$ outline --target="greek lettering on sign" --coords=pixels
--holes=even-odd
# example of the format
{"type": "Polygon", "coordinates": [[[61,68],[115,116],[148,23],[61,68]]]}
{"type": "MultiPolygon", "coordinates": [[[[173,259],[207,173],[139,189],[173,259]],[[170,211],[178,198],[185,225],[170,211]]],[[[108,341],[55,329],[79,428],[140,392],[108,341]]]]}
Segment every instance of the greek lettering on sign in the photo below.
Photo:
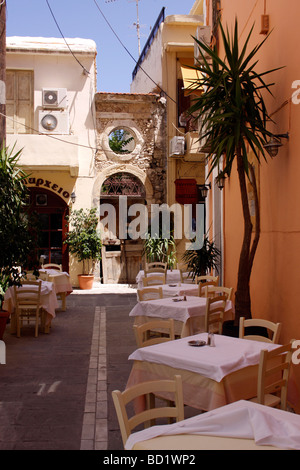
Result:
{"type": "Polygon", "coordinates": [[[26,181],[25,179],[25,184],[37,186],[35,187],[43,187],[51,190],[58,193],[59,194],[66,199],[69,199],[70,195],[70,193],[69,192],[65,190],[57,184],[45,179],[41,178],[29,177],[26,181]]]}

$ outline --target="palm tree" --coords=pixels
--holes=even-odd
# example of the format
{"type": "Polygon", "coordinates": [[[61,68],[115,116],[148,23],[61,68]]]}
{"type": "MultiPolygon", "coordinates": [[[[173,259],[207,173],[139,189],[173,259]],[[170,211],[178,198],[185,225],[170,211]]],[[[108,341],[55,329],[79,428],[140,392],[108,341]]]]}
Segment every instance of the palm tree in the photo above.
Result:
{"type": "Polygon", "coordinates": [[[249,160],[248,152],[251,148],[259,164],[261,156],[265,159],[264,145],[272,134],[266,127],[270,118],[267,112],[263,97],[264,92],[270,92],[270,87],[273,83],[266,84],[264,79],[272,70],[262,73],[256,73],[255,68],[257,62],[253,59],[267,38],[266,38],[247,55],[247,48],[253,27],[240,51],[238,36],[238,25],[236,20],[232,36],[220,24],[221,36],[225,53],[225,60],[220,58],[216,49],[212,49],[196,39],[201,57],[201,61],[194,67],[201,72],[202,77],[197,83],[198,87],[204,89],[203,93],[196,99],[189,111],[195,115],[201,120],[203,132],[202,136],[210,147],[207,159],[209,163],[209,175],[215,167],[222,168],[218,176],[226,176],[230,177],[234,161],[236,161],[241,198],[244,223],[244,233],[239,262],[237,288],[235,296],[236,326],[241,315],[251,319],[250,279],[254,258],[259,240],[260,232],[260,221],[257,189],[254,169],[249,160]],[[255,204],[255,219],[254,236],[250,213],[247,189],[247,178],[252,184],[255,204]]]}

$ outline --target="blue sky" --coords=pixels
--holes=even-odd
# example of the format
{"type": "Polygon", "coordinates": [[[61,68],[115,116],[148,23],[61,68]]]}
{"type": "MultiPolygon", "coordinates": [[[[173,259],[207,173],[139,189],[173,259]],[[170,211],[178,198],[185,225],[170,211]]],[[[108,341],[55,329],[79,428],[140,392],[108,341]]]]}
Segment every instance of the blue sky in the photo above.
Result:
{"type": "MultiPolygon", "coordinates": [[[[62,37],[61,32],[65,38],[79,38],[92,39],[96,42],[98,51],[97,62],[97,84],[98,91],[113,92],[130,92],[131,75],[135,65],[134,61],[122,46],[110,28],[113,29],[132,56],[137,60],[138,56],[138,43],[136,27],[137,17],[137,0],[47,0],[57,22],[57,26],[49,8],[46,0],[7,0],[7,36],[23,36],[62,37]]],[[[163,6],[166,10],[166,15],[179,14],[188,14],[194,3],[194,0],[138,0],[138,11],[140,28],[141,44],[142,49],[150,32],[150,28],[154,25],[163,6]]]]}

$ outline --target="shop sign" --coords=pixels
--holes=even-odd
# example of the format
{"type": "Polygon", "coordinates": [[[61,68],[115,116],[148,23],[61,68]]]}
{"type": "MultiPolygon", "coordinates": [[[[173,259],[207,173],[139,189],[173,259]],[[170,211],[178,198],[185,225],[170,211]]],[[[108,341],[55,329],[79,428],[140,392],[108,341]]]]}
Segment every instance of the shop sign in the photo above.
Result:
{"type": "Polygon", "coordinates": [[[69,199],[70,195],[71,194],[59,185],[48,180],[41,178],[30,177],[25,180],[25,184],[30,185],[36,186],[37,187],[41,187],[52,190],[66,199],[69,199]]]}
{"type": "Polygon", "coordinates": [[[175,179],[176,193],[176,202],[180,204],[190,204],[197,203],[198,201],[197,183],[195,179],[177,179],[176,181],[175,179]]]}

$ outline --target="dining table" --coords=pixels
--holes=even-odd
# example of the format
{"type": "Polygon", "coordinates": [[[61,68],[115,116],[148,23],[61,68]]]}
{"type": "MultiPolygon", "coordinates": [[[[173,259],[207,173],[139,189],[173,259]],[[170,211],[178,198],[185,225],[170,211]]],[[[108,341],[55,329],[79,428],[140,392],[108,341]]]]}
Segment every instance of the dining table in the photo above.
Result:
{"type": "MultiPolygon", "coordinates": [[[[179,283],[163,284],[158,286],[154,286],[155,287],[160,287],[162,288],[163,296],[164,298],[169,297],[175,297],[187,295],[192,296],[198,296],[199,294],[199,288],[197,284],[193,283],[185,283],[177,282],[179,283]]],[[[151,289],[153,286],[148,286],[150,287],[142,287],[145,292],[147,289],[151,289]]]]}
{"type": "MultiPolygon", "coordinates": [[[[52,320],[56,315],[55,310],[59,307],[55,290],[54,285],[52,282],[41,280],[41,303],[42,307],[41,326],[41,330],[45,333],[49,333],[51,325],[52,320]]],[[[14,286],[10,286],[6,291],[4,296],[3,309],[9,312],[11,320],[10,323],[10,333],[14,335],[17,331],[15,311],[15,301],[14,286]]],[[[22,290],[22,285],[16,288],[22,290]]],[[[30,286],[33,288],[35,286],[30,286]]]]}
{"type": "Polygon", "coordinates": [[[72,285],[70,281],[70,275],[66,272],[62,272],[55,269],[43,268],[39,270],[41,276],[45,275],[45,279],[53,283],[56,294],[62,301],[62,310],[65,311],[66,309],[66,297],[72,293],[73,291],[72,285]]]}
{"type": "MultiPolygon", "coordinates": [[[[153,426],[131,434],[125,444],[125,450],[167,450],[171,451],[194,450],[300,450],[300,416],[297,414],[243,400],[238,401],[175,423],[170,424],[153,426]]],[[[193,455],[187,454],[185,464],[191,463],[193,455]]],[[[174,463],[179,462],[175,458],[174,463]]]]}
{"type": "MultiPolygon", "coordinates": [[[[168,269],[166,272],[166,284],[175,284],[181,282],[181,277],[180,270],[178,269],[168,269]]],[[[137,288],[142,290],[143,286],[143,279],[145,276],[145,274],[144,270],[140,270],[137,275],[136,278],[137,288]]],[[[147,276],[151,277],[152,276],[158,274],[157,272],[152,272],[147,274],[147,276]]]]}
{"type": "MultiPolygon", "coordinates": [[[[175,334],[181,336],[181,337],[188,336],[196,332],[204,332],[205,318],[207,298],[193,295],[180,295],[158,299],[142,301],[137,302],[137,303],[130,312],[129,316],[134,318],[134,325],[140,325],[154,318],[159,318],[163,319],[170,318],[174,319],[175,327],[175,334]]],[[[232,320],[234,312],[234,307],[232,301],[226,301],[225,309],[224,320],[232,320]]]]}
{"type": "MultiPolygon", "coordinates": [[[[208,411],[242,399],[247,400],[256,396],[257,392],[257,376],[261,349],[273,350],[280,345],[214,334],[214,340],[215,346],[208,346],[208,333],[195,335],[138,349],[128,356],[133,365],[127,383],[127,388],[138,383],[151,380],[170,379],[177,375],[182,375],[184,404],[200,410],[208,411]],[[199,342],[199,346],[194,344],[199,342]]],[[[297,389],[293,387],[292,382],[289,391],[289,401],[298,405],[299,398],[297,389]]]]}

